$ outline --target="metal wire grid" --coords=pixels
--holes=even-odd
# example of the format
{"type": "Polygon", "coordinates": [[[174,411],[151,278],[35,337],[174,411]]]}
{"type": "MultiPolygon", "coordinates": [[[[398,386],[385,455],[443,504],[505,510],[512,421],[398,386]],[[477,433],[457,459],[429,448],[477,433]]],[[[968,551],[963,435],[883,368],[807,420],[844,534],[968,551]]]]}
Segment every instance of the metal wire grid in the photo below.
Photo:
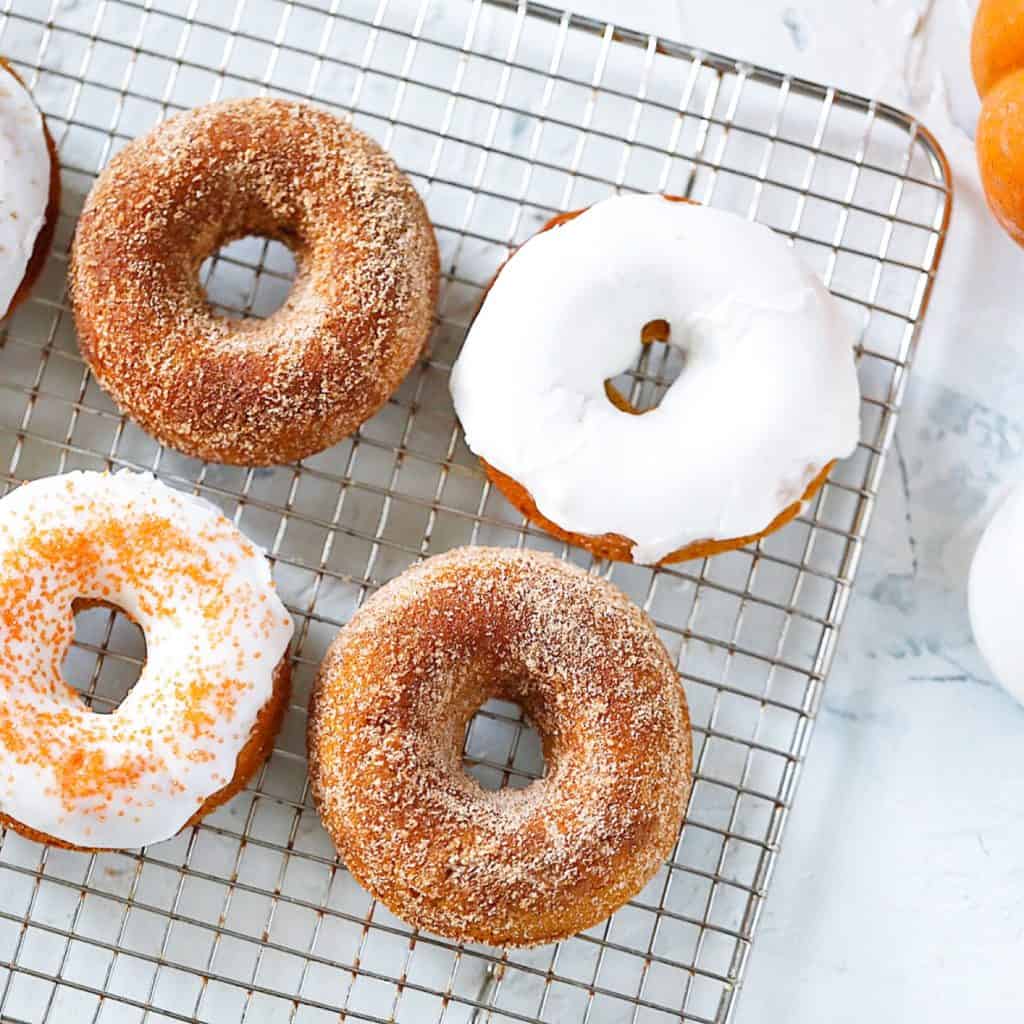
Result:
{"type": "MultiPolygon", "coordinates": [[[[87,855],[41,847],[7,833],[0,844],[0,1015],[4,1020],[55,1021],[726,1021],[731,1014],[853,578],[948,220],[951,189],[943,156],[922,126],[895,110],[831,89],[533,4],[380,0],[237,0],[233,7],[172,0],[8,4],[0,28],[0,49],[27,77],[59,146],[66,194],[55,252],[33,299],[7,323],[0,350],[0,448],[5,484],[74,468],[146,468],[219,504],[272,558],[279,590],[296,618],[296,693],[275,752],[250,789],[188,833],[143,851],[87,855]],[[338,862],[312,810],[306,786],[303,733],[309,683],[326,645],[367,593],[424,555],[478,541],[549,549],[611,578],[648,610],[681,670],[694,718],[697,781],[674,857],[640,895],[606,923],[568,942],[525,952],[459,946],[411,930],[360,890],[338,862]],[[797,522],[750,549],[662,571],[597,562],[530,529],[488,485],[461,439],[445,379],[484,286],[505,256],[555,211],[578,207],[617,189],[673,192],[737,210],[783,231],[846,303],[859,326],[864,440],[797,522]],[[428,201],[442,248],[444,281],[432,348],[385,409],[354,437],[297,466],[255,471],[202,464],[160,447],[120,415],[91,379],[77,353],[63,278],[75,216],[95,174],[124,142],[176,108],[259,90],[311,98],[348,113],[394,152],[428,201]]],[[[145,655],[139,634],[120,617],[99,611],[83,615],[66,669],[98,711],[117,704],[145,655]]],[[[223,250],[203,268],[210,299],[229,315],[265,315],[287,290],[291,269],[285,250],[249,238],[223,250]]],[[[541,769],[539,747],[514,706],[490,703],[467,731],[467,768],[488,785],[524,785],[541,769]]],[[[624,386],[634,404],[650,405],[679,369],[670,346],[651,346],[624,386]]]]}

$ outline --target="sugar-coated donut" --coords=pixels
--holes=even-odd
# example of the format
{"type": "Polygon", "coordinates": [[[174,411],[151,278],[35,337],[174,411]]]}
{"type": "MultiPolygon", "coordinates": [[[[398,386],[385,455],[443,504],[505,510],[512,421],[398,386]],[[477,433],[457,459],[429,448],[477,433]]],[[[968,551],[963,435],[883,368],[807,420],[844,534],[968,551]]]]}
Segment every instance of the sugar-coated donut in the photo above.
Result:
{"type": "Polygon", "coordinates": [[[834,460],[852,453],[859,436],[859,395],[852,334],[835,300],[778,234],[732,214],[655,194],[610,198],[584,211],[558,217],[505,262],[484,299],[451,375],[452,396],[470,448],[480,457],[492,481],[524,515],[556,535],[605,558],[661,564],[735,548],[763,536],[793,518],[823,483],[834,460]],[[666,339],[685,350],[686,365],[657,408],[638,414],[607,382],[634,364],[644,345],[666,339]]]}
{"type": "Polygon", "coordinates": [[[0,823],[35,839],[82,849],[137,847],[170,837],[228,799],[245,784],[270,751],[291,687],[287,652],[293,623],[275,593],[266,559],[218,510],[204,500],[169,489],[147,474],[74,472],[25,484],[0,500],[0,823]],[[111,714],[93,712],[63,679],[61,664],[74,634],[73,610],[96,602],[121,609],[144,630],[148,656],[135,685],[111,714]]]}
{"type": "Polygon", "coordinates": [[[408,570],[376,593],[341,632],[322,663],[311,703],[308,737],[312,791],[323,821],[354,877],[402,919],[450,938],[517,946],[555,941],[597,924],[638,892],[668,857],[677,838],[691,783],[691,743],[686,700],[671,662],[649,620],[618,589],[548,555],[507,549],[463,548],[430,559],[408,570]],[[518,702],[543,739],[546,775],[523,789],[485,790],[463,770],[460,759],[466,726],[479,707],[492,696],[518,702]]]}
{"type": "Polygon", "coordinates": [[[426,210],[410,182],[378,144],[331,113],[306,105],[263,97],[216,103],[175,116],[125,147],[102,173],[87,199],[72,246],[71,289],[81,349],[96,377],[127,413],[158,439],[190,455],[221,462],[256,465],[286,462],[320,451],[353,431],[386,401],[418,357],[431,327],[438,282],[438,252],[426,210]],[[214,314],[197,276],[203,260],[229,241],[248,235],[271,237],[291,247],[299,268],[287,302],[266,320],[231,320],[214,314]]]}
{"type": "Polygon", "coordinates": [[[56,149],[41,114],[20,77],[8,62],[0,58],[0,212],[0,317],[6,316],[28,295],[42,269],[51,244],[58,217],[60,201],[60,174],[56,149]]]}

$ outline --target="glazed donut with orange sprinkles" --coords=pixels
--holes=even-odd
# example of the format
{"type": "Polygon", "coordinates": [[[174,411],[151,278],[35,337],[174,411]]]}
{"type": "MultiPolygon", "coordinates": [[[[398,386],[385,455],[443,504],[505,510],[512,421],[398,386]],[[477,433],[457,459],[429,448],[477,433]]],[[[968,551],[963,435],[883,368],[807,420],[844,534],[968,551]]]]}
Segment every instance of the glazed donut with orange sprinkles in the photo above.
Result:
{"type": "Polygon", "coordinates": [[[290,673],[287,655],[293,623],[275,592],[266,558],[218,510],[201,498],[171,490],[149,474],[74,472],[25,484],[0,500],[0,823],[34,839],[80,849],[135,848],[169,838],[229,798],[245,784],[269,752],[289,695],[290,673]],[[98,603],[120,609],[144,630],[148,655],[136,684],[110,714],[95,713],[62,677],[62,663],[74,635],[74,609],[98,603]]]}
{"type": "Polygon", "coordinates": [[[53,237],[59,211],[60,179],[56,150],[42,117],[24,83],[10,64],[0,57],[0,318],[12,312],[29,293],[41,271],[53,237]]]}

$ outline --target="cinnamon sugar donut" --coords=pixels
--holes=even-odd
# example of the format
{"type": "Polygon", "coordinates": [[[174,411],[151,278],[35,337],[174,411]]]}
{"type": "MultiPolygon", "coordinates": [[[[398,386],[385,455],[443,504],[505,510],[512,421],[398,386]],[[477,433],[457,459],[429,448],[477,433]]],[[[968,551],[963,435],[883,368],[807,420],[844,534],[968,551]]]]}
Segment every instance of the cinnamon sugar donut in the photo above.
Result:
{"type": "Polygon", "coordinates": [[[612,585],[545,554],[504,549],[462,548],[430,559],[406,571],[375,594],[340,633],[322,663],[311,703],[308,737],[312,791],[324,823],[354,877],[402,919],[455,940],[519,946],[555,941],[597,924],[638,892],[674,848],[691,782],[691,743],[686,700],[669,657],[646,616],[612,585]],[[485,790],[463,771],[460,759],[467,724],[480,706],[492,696],[517,702],[542,736],[547,774],[524,789],[485,790]]]}
{"type": "Polygon", "coordinates": [[[662,565],[738,548],[791,521],[824,483],[834,461],[853,452],[859,435],[859,395],[852,330],[822,283],[776,233],[731,213],[660,195],[615,196],[583,210],[557,216],[506,261],[487,292],[451,374],[451,394],[470,449],[479,456],[490,479],[522,514],[556,536],[606,558],[662,565]],[[634,364],[646,344],[676,345],[685,355],[684,367],[655,409],[636,410],[609,382],[634,364]]]}
{"type": "Polygon", "coordinates": [[[56,149],[42,116],[19,75],[7,61],[0,58],[0,212],[0,318],[8,315],[28,296],[41,271],[50,248],[58,217],[60,201],[60,173],[56,149]]]}
{"type": "Polygon", "coordinates": [[[274,591],[266,559],[219,511],[204,500],[172,490],[144,474],[75,472],[25,483],[0,501],[0,823],[34,839],[78,849],[138,847],[168,838],[229,799],[245,784],[269,753],[289,696],[291,620],[274,591]],[[118,608],[144,630],[148,655],[137,682],[114,710],[105,715],[89,708],[63,678],[61,664],[74,635],[73,611],[96,603],[118,608]]]}
{"type": "Polygon", "coordinates": [[[411,183],[376,143],[331,113],[302,104],[265,97],[219,102],[172,117],[121,150],[95,182],[79,222],[72,251],[71,288],[81,350],[97,378],[127,414],[164,443],[203,459],[246,465],[278,464],[319,452],[353,431],[386,401],[418,357],[431,327],[438,282],[438,249],[427,214],[411,183]],[[265,320],[230,320],[213,313],[197,275],[204,259],[226,243],[249,234],[276,239],[290,247],[298,262],[297,276],[285,305],[265,320]]]}

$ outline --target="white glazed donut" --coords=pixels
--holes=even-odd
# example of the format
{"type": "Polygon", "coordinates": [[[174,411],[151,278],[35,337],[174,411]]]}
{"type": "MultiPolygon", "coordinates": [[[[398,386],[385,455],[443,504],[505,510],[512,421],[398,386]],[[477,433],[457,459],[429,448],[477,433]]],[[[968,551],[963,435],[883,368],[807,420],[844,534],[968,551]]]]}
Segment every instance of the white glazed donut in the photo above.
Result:
{"type": "Polygon", "coordinates": [[[293,623],[275,592],[266,559],[218,510],[204,500],[169,489],[149,474],[76,472],[27,483],[0,501],[0,820],[32,836],[82,848],[138,847],[171,836],[242,785],[268,750],[288,692],[287,650],[293,623]],[[92,711],[62,678],[61,665],[74,633],[73,606],[76,601],[108,603],[126,612],[145,632],[148,656],[137,683],[110,715],[92,711]]]}
{"type": "Polygon", "coordinates": [[[28,288],[39,271],[53,231],[59,200],[59,172],[42,117],[27,89],[9,65],[0,59],[0,316],[5,315],[28,288]]]}
{"type": "Polygon", "coordinates": [[[983,534],[975,553],[968,578],[968,608],[974,638],[982,655],[997,679],[1017,701],[1024,703],[1024,647],[1021,643],[1021,609],[1024,604],[1024,484],[1020,484],[1003,500],[983,534]]]}
{"type": "Polygon", "coordinates": [[[606,556],[652,564],[734,547],[793,516],[835,459],[851,454],[859,435],[859,391],[853,352],[854,339],[837,302],[778,234],[733,214],[656,195],[612,197],[530,239],[499,271],[473,324],[451,377],[452,395],[469,446],[514,503],[549,529],[606,556]],[[610,402],[604,383],[632,366],[641,352],[641,329],[657,319],[668,322],[670,343],[685,349],[685,366],[656,409],[637,416],[610,402]],[[607,537],[622,540],[621,552],[586,542],[607,537]]]}

